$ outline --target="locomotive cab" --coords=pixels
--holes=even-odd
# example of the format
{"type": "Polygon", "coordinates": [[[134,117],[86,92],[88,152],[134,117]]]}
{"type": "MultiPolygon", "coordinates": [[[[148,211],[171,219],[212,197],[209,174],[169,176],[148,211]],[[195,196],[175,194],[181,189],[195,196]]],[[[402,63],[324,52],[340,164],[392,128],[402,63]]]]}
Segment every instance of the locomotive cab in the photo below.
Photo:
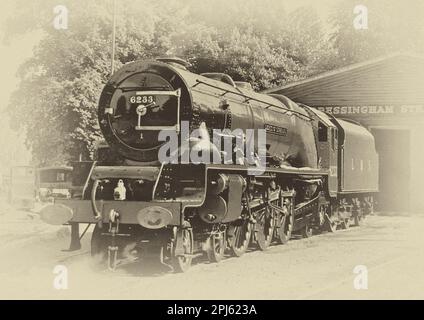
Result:
{"type": "Polygon", "coordinates": [[[338,187],[338,173],[339,133],[339,129],[332,121],[331,116],[317,109],[309,108],[310,112],[316,115],[315,125],[317,129],[317,136],[316,140],[317,146],[317,151],[319,159],[319,167],[329,170],[328,185],[328,189],[330,196],[337,197],[338,187]]]}

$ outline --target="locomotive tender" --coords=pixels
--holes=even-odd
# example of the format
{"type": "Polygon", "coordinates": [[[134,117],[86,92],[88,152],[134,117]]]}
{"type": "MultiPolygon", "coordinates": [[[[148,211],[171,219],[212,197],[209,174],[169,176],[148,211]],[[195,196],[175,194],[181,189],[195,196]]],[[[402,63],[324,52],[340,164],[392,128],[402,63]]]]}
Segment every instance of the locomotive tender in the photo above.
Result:
{"type": "Polygon", "coordinates": [[[358,225],[363,217],[373,210],[373,197],[378,190],[378,159],[372,135],[361,125],[340,119],[304,105],[295,103],[283,95],[268,95],[254,92],[247,83],[235,82],[227,75],[218,73],[196,74],[189,72],[185,62],[176,58],[164,58],[151,61],[139,61],[125,65],[113,75],[104,88],[100,98],[98,110],[99,124],[107,144],[99,146],[95,161],[74,163],[73,195],[71,199],[56,199],[54,204],[45,207],[40,214],[44,221],[57,225],[68,224],[72,226],[71,250],[80,248],[78,224],[95,224],[91,242],[92,255],[102,257],[113,270],[119,261],[155,254],[165,263],[172,265],[175,271],[182,272],[189,268],[194,257],[205,252],[210,261],[219,262],[227,252],[239,257],[252,245],[264,251],[273,242],[286,243],[295,232],[306,237],[324,230],[333,232],[338,228],[348,228],[351,223],[358,225]],[[161,162],[159,154],[166,143],[161,137],[162,132],[175,133],[181,139],[176,149],[178,162],[161,162]],[[220,163],[195,163],[181,161],[182,140],[186,142],[190,149],[202,154],[219,154],[220,163]],[[249,130],[265,132],[266,140],[265,168],[255,174],[250,171],[260,157],[259,134],[250,135],[244,134],[249,130]],[[197,137],[182,137],[184,123],[190,132],[201,132],[197,137]],[[229,141],[231,148],[224,151],[216,142],[221,139],[229,141]],[[246,144],[255,145],[251,150],[240,148],[236,141],[241,138],[246,144]]]}

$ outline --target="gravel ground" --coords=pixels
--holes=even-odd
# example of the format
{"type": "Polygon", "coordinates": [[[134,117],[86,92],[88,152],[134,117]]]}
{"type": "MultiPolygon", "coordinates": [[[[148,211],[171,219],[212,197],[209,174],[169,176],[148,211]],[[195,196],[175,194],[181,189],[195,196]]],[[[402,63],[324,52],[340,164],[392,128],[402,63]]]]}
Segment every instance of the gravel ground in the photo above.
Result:
{"type": "Polygon", "coordinates": [[[240,258],[229,258],[218,264],[196,263],[186,274],[175,274],[137,264],[128,265],[113,272],[96,269],[89,253],[90,232],[84,238],[82,250],[72,253],[60,251],[68,247],[69,231],[66,227],[52,227],[41,222],[36,214],[15,210],[1,203],[0,208],[0,299],[217,299],[424,299],[424,215],[376,215],[367,217],[362,227],[318,235],[308,239],[292,240],[287,245],[275,246],[264,252],[252,251],[240,258]],[[62,264],[68,269],[68,290],[58,290],[54,288],[54,267],[62,264]],[[354,267],[362,264],[368,269],[368,290],[358,290],[354,288],[354,267]]]}

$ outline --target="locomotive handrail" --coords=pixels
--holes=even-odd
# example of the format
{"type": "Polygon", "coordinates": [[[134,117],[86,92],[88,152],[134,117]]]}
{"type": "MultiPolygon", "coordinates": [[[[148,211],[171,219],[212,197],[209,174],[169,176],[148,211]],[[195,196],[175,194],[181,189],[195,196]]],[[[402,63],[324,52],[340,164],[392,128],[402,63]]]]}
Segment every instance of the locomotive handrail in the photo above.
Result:
{"type": "MultiPolygon", "coordinates": [[[[141,88],[139,86],[131,87],[127,86],[129,87],[115,87],[115,89],[119,89],[123,91],[121,92],[137,91],[141,88]]],[[[169,87],[163,86],[158,86],[156,87],[148,87],[144,89],[146,89],[158,91],[162,91],[163,93],[163,89],[167,89],[169,87]]]]}
{"type": "MultiPolygon", "coordinates": [[[[96,197],[97,189],[99,185],[100,181],[99,180],[95,180],[91,191],[91,198],[90,196],[91,203],[94,219],[98,220],[101,224],[102,218],[102,212],[97,208],[96,201],[96,197]]],[[[100,200],[101,202],[103,201],[101,200],[100,200]]]]}
{"type": "Polygon", "coordinates": [[[92,173],[97,164],[97,161],[93,161],[93,162],[91,166],[90,170],[83,187],[82,193],[82,197],[84,200],[86,192],[86,191],[89,185],[92,173]]]}
{"type": "Polygon", "coordinates": [[[251,100],[262,103],[267,105],[266,109],[273,107],[286,111],[285,113],[289,113],[290,112],[294,115],[300,117],[306,118],[307,120],[311,121],[314,119],[297,111],[292,110],[288,108],[286,108],[258,99],[251,97],[246,95],[241,92],[238,92],[222,88],[198,79],[196,79],[196,84],[192,86],[192,88],[196,87],[199,84],[203,84],[222,91],[226,91],[221,95],[223,96],[228,93],[231,93],[242,97],[246,99],[245,102],[251,100]]]}
{"type": "Polygon", "coordinates": [[[166,95],[180,97],[181,95],[181,90],[179,89],[172,91],[162,91],[154,90],[138,91],[137,90],[136,95],[166,95]]]}

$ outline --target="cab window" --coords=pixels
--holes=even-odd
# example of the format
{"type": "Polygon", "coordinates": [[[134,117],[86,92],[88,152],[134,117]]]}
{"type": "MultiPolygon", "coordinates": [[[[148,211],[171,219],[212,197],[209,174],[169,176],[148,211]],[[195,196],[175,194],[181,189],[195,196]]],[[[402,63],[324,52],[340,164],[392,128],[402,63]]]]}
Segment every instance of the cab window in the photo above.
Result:
{"type": "Polygon", "coordinates": [[[321,142],[326,142],[328,139],[327,127],[321,122],[319,122],[318,125],[318,140],[321,142]]]}

